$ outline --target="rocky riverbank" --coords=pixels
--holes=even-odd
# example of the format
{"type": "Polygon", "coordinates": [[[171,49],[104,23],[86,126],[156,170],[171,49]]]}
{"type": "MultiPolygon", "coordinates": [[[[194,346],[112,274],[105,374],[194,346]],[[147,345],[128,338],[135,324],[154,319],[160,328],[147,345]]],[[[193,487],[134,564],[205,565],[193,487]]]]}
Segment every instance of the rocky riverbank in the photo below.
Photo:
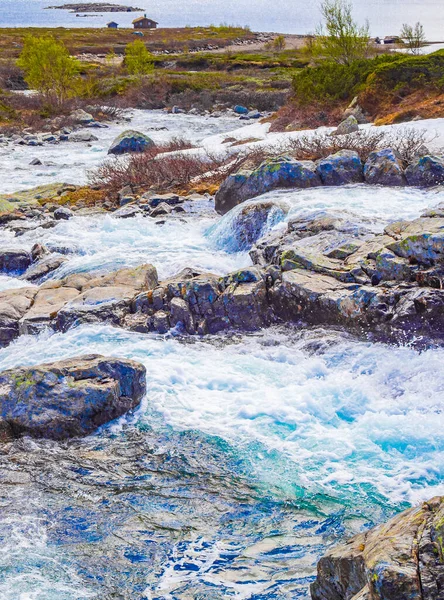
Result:
{"type": "MultiPolygon", "coordinates": [[[[1,293],[1,340],[5,345],[21,334],[37,332],[48,326],[59,332],[81,323],[110,323],[136,331],[165,333],[173,327],[184,333],[206,335],[229,329],[251,331],[275,323],[292,322],[307,326],[316,325],[338,326],[357,334],[395,342],[415,341],[426,345],[443,339],[444,323],[443,261],[444,251],[444,214],[442,206],[413,221],[404,221],[388,225],[382,234],[374,234],[357,216],[318,213],[290,220],[285,229],[260,239],[270,214],[286,211],[285,205],[258,201],[248,203],[239,210],[232,223],[231,242],[240,246],[256,242],[249,254],[255,266],[222,276],[187,269],[172,278],[159,283],[154,266],[146,265],[98,277],[91,274],[73,275],[59,281],[49,280],[37,287],[7,290],[1,293]]],[[[23,278],[37,282],[68,259],[35,248],[30,254],[20,250],[2,252],[3,265],[24,272],[23,278]]]]}
{"type": "Polygon", "coordinates": [[[336,547],[320,560],[316,582],[311,585],[312,600],[439,600],[444,595],[444,549],[443,545],[444,527],[444,497],[436,497],[431,500],[396,516],[387,523],[359,535],[336,547]]]}

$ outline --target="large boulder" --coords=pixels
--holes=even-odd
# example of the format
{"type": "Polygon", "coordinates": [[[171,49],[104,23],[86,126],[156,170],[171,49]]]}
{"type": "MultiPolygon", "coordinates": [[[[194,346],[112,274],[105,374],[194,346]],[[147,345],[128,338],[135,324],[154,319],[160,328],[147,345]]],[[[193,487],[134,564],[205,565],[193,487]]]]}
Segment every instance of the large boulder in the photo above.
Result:
{"type": "Polygon", "coordinates": [[[108,151],[108,154],[121,155],[127,153],[143,152],[155,146],[153,140],[144,134],[133,130],[127,130],[118,136],[113,142],[108,151]]]}
{"type": "Polygon", "coordinates": [[[275,189],[282,188],[308,188],[322,185],[317,173],[315,164],[310,161],[298,161],[290,157],[285,156],[266,160],[256,170],[242,170],[235,174],[229,176],[222,184],[215,197],[215,209],[220,214],[224,214],[240,203],[275,189]]]}
{"type": "Polygon", "coordinates": [[[133,298],[142,290],[149,291],[155,288],[158,284],[157,271],[152,265],[147,264],[138,267],[122,269],[115,272],[90,279],[80,285],[80,293],[62,307],[54,316],[56,329],[64,331],[75,325],[83,323],[100,323],[107,322],[115,325],[119,325],[127,312],[129,312],[133,298]]]}
{"type": "Polygon", "coordinates": [[[54,439],[61,439],[87,435],[93,432],[100,426],[121,416],[138,405],[146,391],[146,371],[143,365],[130,360],[117,359],[91,355],[33,367],[20,367],[0,373],[0,417],[9,425],[15,437],[25,434],[35,437],[54,439]]]}
{"type": "Polygon", "coordinates": [[[323,184],[329,186],[336,186],[363,182],[364,180],[362,163],[358,153],[350,150],[342,150],[319,161],[317,167],[317,172],[323,184]]]}
{"type": "Polygon", "coordinates": [[[444,597],[444,573],[443,550],[444,524],[444,497],[436,497],[418,507],[410,509],[396,516],[387,523],[361,534],[334,548],[318,562],[317,580],[311,585],[311,596],[314,600],[438,600],[444,597]]]}
{"type": "Polygon", "coordinates": [[[409,185],[419,187],[430,187],[444,184],[444,158],[431,155],[427,155],[418,158],[411,164],[407,168],[405,174],[409,185]]]}
{"type": "Polygon", "coordinates": [[[395,151],[391,149],[383,149],[383,150],[371,152],[364,166],[364,176],[367,183],[372,184],[378,184],[388,186],[402,186],[407,184],[401,160],[395,151]]]}

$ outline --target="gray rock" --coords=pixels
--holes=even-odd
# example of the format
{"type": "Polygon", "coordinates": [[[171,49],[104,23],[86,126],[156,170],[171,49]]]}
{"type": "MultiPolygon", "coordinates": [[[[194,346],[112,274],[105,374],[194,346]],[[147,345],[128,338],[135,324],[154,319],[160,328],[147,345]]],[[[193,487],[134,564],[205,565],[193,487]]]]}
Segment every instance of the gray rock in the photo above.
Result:
{"type": "Polygon", "coordinates": [[[34,367],[21,367],[0,373],[0,416],[10,427],[16,437],[25,434],[35,437],[61,439],[88,435],[104,424],[116,419],[137,406],[146,392],[146,371],[143,365],[130,360],[107,358],[95,355],[91,355],[34,367]]]}
{"type": "Polygon", "coordinates": [[[444,565],[442,559],[442,541],[444,533],[444,498],[436,497],[420,506],[406,511],[396,516],[387,523],[356,536],[347,542],[336,547],[319,561],[317,579],[311,586],[311,596],[313,600],[405,600],[441,599],[444,586],[444,565]]]}
{"type": "Polygon", "coordinates": [[[11,274],[21,274],[32,264],[32,257],[30,252],[18,249],[0,249],[0,272],[11,274]]]}
{"type": "Polygon", "coordinates": [[[120,219],[132,218],[142,213],[140,209],[137,205],[133,205],[127,204],[112,213],[113,218],[122,218],[120,219]]]}
{"type": "Polygon", "coordinates": [[[19,322],[32,305],[34,298],[37,293],[37,288],[24,287],[26,288],[13,289],[0,292],[0,346],[6,346],[12,341],[19,336],[19,322]]]}
{"type": "Polygon", "coordinates": [[[389,186],[401,186],[406,185],[407,181],[404,172],[401,160],[395,151],[390,148],[370,153],[364,167],[364,176],[367,183],[372,184],[377,184],[389,186]]]}
{"type": "Polygon", "coordinates": [[[175,206],[181,204],[185,200],[178,195],[173,193],[163,194],[158,194],[152,195],[154,194],[147,193],[142,196],[142,199],[147,201],[147,204],[152,208],[156,208],[160,203],[166,204],[170,206],[175,206]]]}
{"type": "MultiPolygon", "coordinates": [[[[89,142],[98,141],[98,137],[91,133],[91,132],[84,131],[82,132],[78,132],[73,134],[69,136],[69,140],[73,142],[89,142]]],[[[62,138],[62,136],[59,137],[62,138]]]]}
{"type": "Polygon", "coordinates": [[[70,115],[70,119],[76,123],[79,124],[83,125],[88,124],[94,121],[94,117],[92,115],[81,109],[79,109],[75,111],[70,115]]]}
{"type": "Polygon", "coordinates": [[[356,183],[360,183],[364,181],[363,170],[362,164],[359,156],[357,152],[349,150],[342,150],[319,161],[317,165],[317,172],[324,185],[331,186],[335,186],[356,183]]]}
{"type": "Polygon", "coordinates": [[[408,184],[412,186],[423,187],[430,187],[444,184],[444,158],[431,155],[427,155],[418,158],[411,164],[407,168],[405,172],[408,184]]]}
{"type": "Polygon", "coordinates": [[[113,142],[107,154],[121,155],[127,153],[143,152],[146,150],[155,146],[153,140],[144,134],[133,130],[127,130],[118,136],[113,142]]]}
{"type": "Polygon", "coordinates": [[[155,208],[154,208],[150,214],[150,216],[154,218],[157,217],[167,215],[171,213],[173,209],[169,205],[165,203],[161,203],[155,208]]]}
{"type": "Polygon", "coordinates": [[[57,208],[54,212],[53,215],[56,220],[68,220],[73,216],[73,212],[69,209],[66,207],[59,207],[61,208],[57,208]]]}
{"type": "Polygon", "coordinates": [[[29,267],[26,271],[22,276],[22,278],[28,281],[35,282],[44,277],[50,273],[56,270],[63,264],[69,260],[66,257],[58,255],[51,255],[41,259],[36,263],[29,267]]]}
{"type": "Polygon", "coordinates": [[[194,319],[190,309],[187,303],[183,299],[179,298],[172,298],[170,305],[170,310],[171,314],[170,318],[170,322],[173,327],[179,325],[183,327],[187,333],[191,334],[195,333],[195,328],[194,319]]]}
{"type": "Polygon", "coordinates": [[[348,135],[355,132],[359,131],[359,126],[358,121],[355,116],[351,115],[341,122],[337,128],[331,135],[348,135]]]}
{"type": "Polygon", "coordinates": [[[242,170],[235,174],[228,177],[222,184],[215,197],[215,209],[220,214],[224,214],[240,203],[275,189],[282,188],[307,188],[321,185],[321,181],[317,173],[315,164],[310,161],[298,161],[289,157],[279,157],[266,160],[256,170],[242,170]]]}
{"type": "Polygon", "coordinates": [[[153,321],[153,326],[154,330],[161,334],[164,334],[168,332],[170,328],[169,315],[164,311],[158,311],[154,314],[153,321]]]}

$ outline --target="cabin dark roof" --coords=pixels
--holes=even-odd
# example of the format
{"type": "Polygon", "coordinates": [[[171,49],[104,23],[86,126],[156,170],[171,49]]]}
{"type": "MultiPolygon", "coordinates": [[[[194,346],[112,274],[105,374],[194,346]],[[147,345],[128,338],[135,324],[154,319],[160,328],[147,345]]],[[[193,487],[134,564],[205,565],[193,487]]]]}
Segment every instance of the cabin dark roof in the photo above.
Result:
{"type": "Polygon", "coordinates": [[[132,21],[133,24],[146,20],[152,22],[156,24],[158,24],[158,22],[157,22],[152,19],[148,18],[145,15],[144,17],[140,17],[132,21]]]}
{"type": "Polygon", "coordinates": [[[117,27],[118,23],[114,21],[110,21],[112,22],[107,23],[107,26],[116,25],[117,27]]]}

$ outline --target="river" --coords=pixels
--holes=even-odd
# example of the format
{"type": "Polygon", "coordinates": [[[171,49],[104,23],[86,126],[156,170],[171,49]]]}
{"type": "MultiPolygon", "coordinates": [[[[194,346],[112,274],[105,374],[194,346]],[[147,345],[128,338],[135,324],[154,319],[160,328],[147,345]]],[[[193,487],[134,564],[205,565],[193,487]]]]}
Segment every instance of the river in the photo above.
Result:
{"type": "MultiPolygon", "coordinates": [[[[102,325],[84,325],[64,333],[24,336],[0,351],[0,370],[93,353],[136,359],[147,367],[147,396],[135,414],[115,422],[86,439],[60,443],[26,439],[15,442],[9,454],[0,454],[0,599],[5,600],[96,600],[281,599],[308,598],[318,559],[330,545],[383,520],[411,504],[443,491],[444,435],[441,423],[443,349],[433,348],[420,352],[410,347],[394,347],[362,341],[340,331],[275,327],[253,334],[184,339],[175,335],[137,334],[102,325]]],[[[52,278],[80,271],[108,272],[121,266],[152,262],[164,278],[187,266],[223,273],[251,264],[247,251],[230,251],[230,215],[218,218],[209,199],[200,201],[193,215],[158,226],[145,218],[113,219],[111,215],[77,216],[48,230],[40,229],[17,238],[0,231],[0,246],[30,247],[36,240],[53,249],[64,246],[69,259],[52,278]]],[[[288,218],[308,210],[345,209],[358,214],[377,232],[389,221],[418,216],[425,208],[443,201],[444,192],[352,186],[333,190],[279,191],[268,195],[286,200],[292,206],[288,218]]],[[[63,173],[70,182],[85,178],[93,156],[104,156],[104,146],[122,127],[113,124],[92,147],[82,143],[17,149],[17,156],[6,161],[5,181],[17,187],[35,184],[34,173],[26,180],[30,158],[51,156],[56,163],[51,181],[63,173]]],[[[238,127],[238,121],[135,111],[132,125],[149,132],[155,121],[168,129],[152,134],[165,137],[186,129],[197,144],[238,127]]],[[[2,287],[22,285],[17,279],[2,277],[2,287]]]]}
{"type": "MultiPolygon", "coordinates": [[[[117,3],[141,8],[162,27],[178,27],[215,24],[249,25],[253,31],[268,31],[303,34],[315,31],[320,19],[318,3],[308,3],[302,0],[276,0],[272,5],[266,0],[180,0],[116,0],[117,3]]],[[[403,23],[423,22],[428,39],[432,41],[444,41],[444,0],[353,0],[356,18],[360,21],[369,20],[372,34],[381,36],[399,34],[403,23]]],[[[66,0],[2,0],[2,10],[0,14],[0,27],[103,27],[110,19],[109,13],[79,17],[64,10],[44,10],[46,6],[64,4],[66,0]]],[[[123,27],[130,26],[132,20],[141,13],[117,13],[112,16],[123,27]]]]}

